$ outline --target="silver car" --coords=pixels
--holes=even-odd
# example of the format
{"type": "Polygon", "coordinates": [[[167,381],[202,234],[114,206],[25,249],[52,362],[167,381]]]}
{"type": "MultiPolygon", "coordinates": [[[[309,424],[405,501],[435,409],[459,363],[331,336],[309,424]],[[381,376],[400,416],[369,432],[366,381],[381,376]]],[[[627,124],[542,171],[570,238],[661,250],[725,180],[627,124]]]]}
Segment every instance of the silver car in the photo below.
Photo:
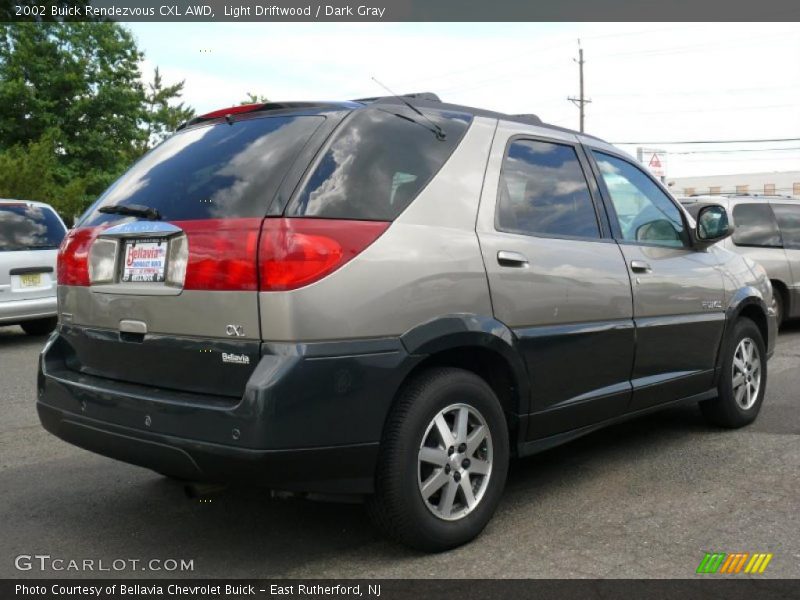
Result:
{"type": "Polygon", "coordinates": [[[0,199],[0,326],[19,324],[29,335],[45,335],[55,328],[57,319],[56,280],[56,262],[57,250],[66,233],[66,227],[56,212],[48,205],[40,202],[0,199]]]}
{"type": "Polygon", "coordinates": [[[679,402],[696,402],[714,425],[741,428],[755,420],[763,401],[777,331],[770,282],[762,268],[717,243],[732,233],[724,206],[705,206],[695,220],[627,154],[596,138],[549,125],[533,116],[512,116],[417,96],[334,103],[271,103],[228,108],[196,118],[138,162],[89,209],[63,244],[59,261],[59,327],[41,353],[37,405],[43,427],[72,444],[182,480],[243,481],[317,497],[360,496],[379,527],[395,539],[427,551],[462,545],[480,533],[500,502],[510,459],[554,447],[603,426],[679,402]]]}
{"type": "Polygon", "coordinates": [[[784,321],[800,317],[800,200],[784,196],[731,195],[727,196],[700,196],[680,198],[681,203],[691,210],[709,203],[717,203],[726,207],[735,225],[734,235],[723,242],[724,247],[750,258],[762,265],[767,272],[773,286],[777,317],[779,327],[784,321]]]}

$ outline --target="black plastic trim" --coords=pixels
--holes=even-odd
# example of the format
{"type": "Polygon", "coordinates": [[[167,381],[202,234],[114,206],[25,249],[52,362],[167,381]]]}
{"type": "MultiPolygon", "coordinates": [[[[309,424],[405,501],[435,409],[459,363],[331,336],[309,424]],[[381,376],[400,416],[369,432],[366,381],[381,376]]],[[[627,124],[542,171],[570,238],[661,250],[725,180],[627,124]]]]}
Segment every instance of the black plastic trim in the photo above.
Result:
{"type": "Polygon", "coordinates": [[[52,273],[54,270],[52,266],[35,266],[33,267],[19,267],[10,269],[9,272],[10,275],[22,275],[26,274],[47,273],[52,273]]]}
{"type": "Polygon", "coordinates": [[[627,412],[615,417],[582,427],[520,444],[518,450],[520,456],[526,456],[541,452],[574,440],[603,428],[661,410],[666,407],[695,402],[714,398],[718,391],[714,388],[701,393],[631,412],[627,412]]]}
{"type": "Polygon", "coordinates": [[[190,481],[223,482],[242,481],[275,489],[304,492],[364,494],[373,492],[373,471],[377,459],[378,443],[328,447],[269,450],[256,450],[202,442],[192,439],[140,431],[90,419],[81,415],[69,413],[38,401],[37,410],[44,428],[63,440],[80,447],[105,456],[154,470],[166,475],[190,481]]]}
{"type": "Polygon", "coordinates": [[[460,348],[479,347],[496,353],[506,361],[512,375],[515,394],[515,415],[527,414],[530,409],[530,381],[526,365],[519,347],[519,341],[512,331],[503,323],[493,318],[470,314],[455,314],[438,318],[413,328],[400,336],[400,340],[409,355],[424,357],[441,352],[460,348]]]}

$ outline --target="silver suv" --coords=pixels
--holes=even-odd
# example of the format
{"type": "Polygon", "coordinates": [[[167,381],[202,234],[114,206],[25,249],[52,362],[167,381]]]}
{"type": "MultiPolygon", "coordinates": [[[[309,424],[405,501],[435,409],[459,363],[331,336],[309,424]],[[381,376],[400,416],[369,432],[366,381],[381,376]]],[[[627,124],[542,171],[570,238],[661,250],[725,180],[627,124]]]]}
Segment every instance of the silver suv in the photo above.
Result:
{"type": "Polygon", "coordinates": [[[680,202],[692,212],[709,203],[717,203],[725,207],[731,215],[735,228],[733,236],[724,241],[724,247],[753,259],[764,267],[772,283],[777,316],[779,326],[786,320],[800,318],[800,200],[783,196],[762,196],[736,195],[732,196],[705,196],[681,198],[680,202]]]}
{"type": "Polygon", "coordinates": [[[44,427],[72,444],[179,479],[210,481],[247,480],[275,489],[320,495],[360,494],[379,527],[410,546],[433,551],[461,545],[482,531],[500,501],[510,458],[544,450],[614,422],[682,401],[697,402],[713,424],[736,428],[753,422],[763,401],[776,330],[770,282],[762,268],[714,243],[730,234],[726,211],[718,205],[704,207],[696,222],[631,158],[599,139],[542,123],[535,116],[513,116],[439,102],[426,96],[339,103],[272,103],[225,109],[194,119],[136,164],[91,207],[63,244],[58,266],[60,325],[41,353],[37,406],[44,427]]]}
{"type": "Polygon", "coordinates": [[[0,326],[19,324],[28,335],[43,335],[51,332],[56,327],[56,275],[55,271],[57,250],[66,233],[66,227],[55,211],[48,205],[40,202],[0,199],[0,326]]]}

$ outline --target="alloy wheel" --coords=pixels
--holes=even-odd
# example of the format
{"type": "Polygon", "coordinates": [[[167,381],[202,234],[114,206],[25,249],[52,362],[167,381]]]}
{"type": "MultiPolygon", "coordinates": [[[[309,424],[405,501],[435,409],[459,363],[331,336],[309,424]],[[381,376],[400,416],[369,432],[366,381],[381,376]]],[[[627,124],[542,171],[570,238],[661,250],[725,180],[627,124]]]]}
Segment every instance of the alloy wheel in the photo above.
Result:
{"type": "Polygon", "coordinates": [[[751,338],[745,337],[739,342],[734,353],[732,369],[732,385],[735,402],[744,410],[748,410],[754,405],[760,391],[762,375],[760,353],[757,345],[751,338]]]}
{"type": "Polygon", "coordinates": [[[453,404],[440,411],[430,422],[420,444],[418,456],[418,478],[419,490],[426,507],[438,518],[449,521],[461,519],[472,512],[480,502],[486,492],[492,472],[492,436],[485,419],[475,408],[465,404],[453,404]]]}

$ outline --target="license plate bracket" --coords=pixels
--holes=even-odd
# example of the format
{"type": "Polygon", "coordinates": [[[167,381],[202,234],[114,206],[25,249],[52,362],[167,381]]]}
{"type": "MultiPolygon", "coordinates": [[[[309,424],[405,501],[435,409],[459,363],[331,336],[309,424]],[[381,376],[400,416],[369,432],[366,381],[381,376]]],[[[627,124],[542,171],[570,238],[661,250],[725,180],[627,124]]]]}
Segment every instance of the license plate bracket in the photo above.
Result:
{"type": "Polygon", "coordinates": [[[125,240],[122,261],[122,270],[120,280],[125,283],[161,283],[165,282],[168,253],[168,240],[164,238],[139,238],[125,240]]]}

